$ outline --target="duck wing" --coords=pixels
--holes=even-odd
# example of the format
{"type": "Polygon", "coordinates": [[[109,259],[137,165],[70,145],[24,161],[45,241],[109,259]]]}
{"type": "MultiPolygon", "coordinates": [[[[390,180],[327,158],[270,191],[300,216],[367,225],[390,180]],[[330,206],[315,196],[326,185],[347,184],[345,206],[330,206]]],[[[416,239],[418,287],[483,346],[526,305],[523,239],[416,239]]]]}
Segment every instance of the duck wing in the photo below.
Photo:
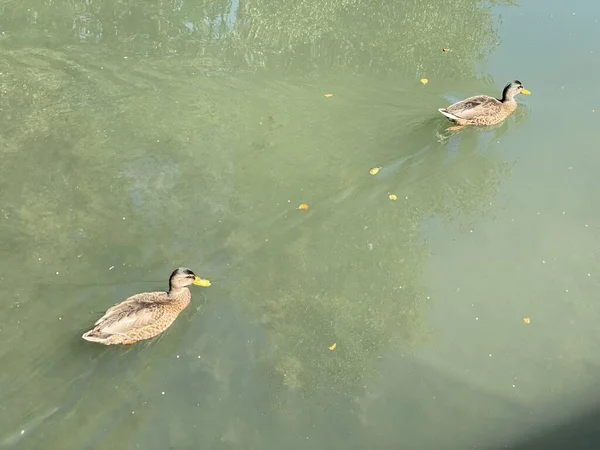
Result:
{"type": "Polygon", "coordinates": [[[485,116],[496,113],[501,107],[502,103],[495,98],[484,95],[477,96],[474,96],[458,102],[446,108],[447,112],[461,119],[470,120],[478,117],[485,116]]]}
{"type": "Polygon", "coordinates": [[[168,295],[164,292],[149,292],[135,295],[118,304],[111,307],[106,312],[95,324],[95,329],[104,333],[117,334],[123,334],[132,329],[143,327],[160,319],[164,311],[163,307],[168,295]]]}

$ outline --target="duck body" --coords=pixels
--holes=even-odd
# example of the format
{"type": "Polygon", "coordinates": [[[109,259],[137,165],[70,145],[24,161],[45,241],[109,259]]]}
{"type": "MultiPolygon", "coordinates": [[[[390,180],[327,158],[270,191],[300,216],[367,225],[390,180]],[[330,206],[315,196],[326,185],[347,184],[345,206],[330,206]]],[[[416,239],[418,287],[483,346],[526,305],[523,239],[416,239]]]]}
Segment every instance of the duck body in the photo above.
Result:
{"type": "Polygon", "coordinates": [[[446,108],[441,108],[437,110],[451,121],[457,124],[459,128],[466,125],[493,125],[501,122],[517,109],[517,103],[514,98],[516,94],[521,94],[530,95],[529,91],[525,89],[520,81],[516,80],[505,86],[501,100],[499,99],[485,95],[480,95],[467,98],[451,105],[446,108]]]}
{"type": "Polygon", "coordinates": [[[210,286],[210,282],[199,278],[191,270],[184,268],[179,268],[171,274],[168,291],[147,292],[134,295],[108,309],[104,315],[94,323],[94,328],[83,334],[82,338],[88,341],[106,345],[123,344],[132,344],[138,341],[152,338],[158,335],[171,326],[181,312],[191,303],[191,292],[187,286],[193,284],[204,286],[210,286]]]}
{"type": "Polygon", "coordinates": [[[458,102],[444,109],[437,110],[450,120],[458,125],[491,125],[496,124],[502,121],[516,110],[517,104],[514,98],[507,102],[503,102],[495,98],[484,95],[474,96],[458,102]]]}

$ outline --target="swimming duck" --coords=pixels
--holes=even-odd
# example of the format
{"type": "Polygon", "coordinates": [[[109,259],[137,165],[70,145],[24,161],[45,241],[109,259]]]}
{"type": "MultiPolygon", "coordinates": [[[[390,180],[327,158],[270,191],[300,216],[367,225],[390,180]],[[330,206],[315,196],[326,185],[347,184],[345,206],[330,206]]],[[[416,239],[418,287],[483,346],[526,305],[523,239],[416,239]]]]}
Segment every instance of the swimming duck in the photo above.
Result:
{"type": "Polygon", "coordinates": [[[158,335],[168,328],[182,311],[188,306],[191,300],[191,292],[187,286],[193,284],[206,287],[211,285],[210,281],[200,278],[191,270],[187,268],[179,268],[171,273],[169,280],[169,291],[151,292],[140,293],[132,296],[108,309],[104,315],[95,323],[95,327],[81,336],[85,340],[106,345],[121,344],[133,344],[138,341],[148,339],[158,335]]]}
{"type": "Polygon", "coordinates": [[[483,95],[474,96],[453,104],[446,108],[441,108],[437,110],[457,125],[446,129],[452,131],[460,129],[467,125],[493,125],[502,121],[517,109],[517,104],[513,97],[518,94],[530,95],[530,91],[524,88],[520,81],[516,80],[507,84],[503,90],[501,99],[483,95]]]}

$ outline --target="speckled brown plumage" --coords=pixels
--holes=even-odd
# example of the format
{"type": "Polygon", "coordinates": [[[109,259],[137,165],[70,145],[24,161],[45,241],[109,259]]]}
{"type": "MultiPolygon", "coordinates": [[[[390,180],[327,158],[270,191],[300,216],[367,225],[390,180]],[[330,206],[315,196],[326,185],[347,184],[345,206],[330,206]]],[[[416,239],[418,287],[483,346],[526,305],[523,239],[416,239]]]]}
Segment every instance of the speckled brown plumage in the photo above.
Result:
{"type": "Polygon", "coordinates": [[[489,96],[483,95],[474,96],[458,102],[446,108],[437,110],[450,120],[458,125],[449,129],[457,129],[466,125],[493,125],[501,122],[517,109],[517,104],[513,97],[520,93],[528,95],[530,92],[524,88],[520,81],[516,80],[506,85],[504,89],[502,99],[497,99],[489,96]]]}
{"type": "Polygon", "coordinates": [[[184,268],[179,268],[172,273],[169,282],[169,291],[152,292],[140,293],[130,297],[124,301],[109,308],[104,315],[95,324],[93,329],[83,334],[83,339],[108,345],[117,344],[129,344],[156,336],[171,326],[180,313],[188,306],[191,300],[191,293],[187,286],[193,284],[204,286],[210,286],[210,282],[199,278],[191,270],[184,268]]]}

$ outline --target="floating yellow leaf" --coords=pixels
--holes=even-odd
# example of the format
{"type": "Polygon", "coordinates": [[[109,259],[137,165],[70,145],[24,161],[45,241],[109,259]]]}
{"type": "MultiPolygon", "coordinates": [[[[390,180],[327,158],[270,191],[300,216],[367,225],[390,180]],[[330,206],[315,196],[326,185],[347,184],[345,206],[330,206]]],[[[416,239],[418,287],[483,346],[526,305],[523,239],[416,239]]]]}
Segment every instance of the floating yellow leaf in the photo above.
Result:
{"type": "Polygon", "coordinates": [[[375,168],[371,168],[369,171],[370,174],[373,175],[377,174],[380,171],[381,167],[373,167],[375,168]]]}
{"type": "Polygon", "coordinates": [[[332,345],[328,347],[330,351],[334,351],[336,349],[337,345],[338,344],[334,343],[332,345]]]}
{"type": "Polygon", "coordinates": [[[451,50],[448,48],[444,48],[443,47],[442,52],[448,52],[451,50]]]}
{"type": "Polygon", "coordinates": [[[397,196],[394,194],[389,194],[389,199],[394,201],[397,200],[397,196]]]}
{"type": "Polygon", "coordinates": [[[427,78],[423,78],[421,79],[420,80],[420,81],[423,85],[427,84],[429,80],[427,78]]]}
{"type": "Polygon", "coordinates": [[[329,93],[328,94],[324,94],[325,99],[326,98],[329,98],[333,96],[333,94],[329,93]]]}
{"type": "Polygon", "coordinates": [[[523,318],[523,322],[526,324],[530,324],[531,322],[531,318],[529,317],[525,317],[527,318],[523,318]]]}
{"type": "Polygon", "coordinates": [[[307,210],[309,208],[308,204],[304,203],[302,205],[301,203],[298,207],[299,210],[307,210]]]}

